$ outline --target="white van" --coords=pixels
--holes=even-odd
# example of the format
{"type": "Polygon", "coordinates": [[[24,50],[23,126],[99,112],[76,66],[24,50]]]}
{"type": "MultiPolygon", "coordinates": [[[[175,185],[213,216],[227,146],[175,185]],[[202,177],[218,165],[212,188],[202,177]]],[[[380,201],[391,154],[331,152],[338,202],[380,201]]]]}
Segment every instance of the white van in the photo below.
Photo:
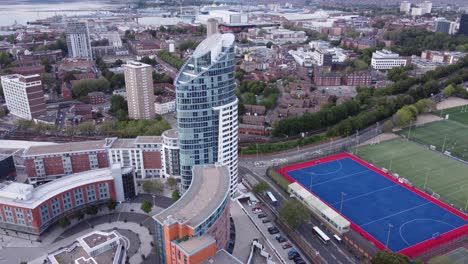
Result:
{"type": "Polygon", "coordinates": [[[333,236],[338,243],[341,243],[342,241],[342,240],[339,236],[335,235],[333,236]]]}

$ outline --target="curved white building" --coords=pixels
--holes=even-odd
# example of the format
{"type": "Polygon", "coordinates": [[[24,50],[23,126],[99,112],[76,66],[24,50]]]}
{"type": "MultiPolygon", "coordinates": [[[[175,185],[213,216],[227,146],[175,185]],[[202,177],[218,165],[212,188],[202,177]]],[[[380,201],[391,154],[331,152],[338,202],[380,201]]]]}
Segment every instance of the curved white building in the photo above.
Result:
{"type": "Polygon", "coordinates": [[[180,154],[181,189],[184,193],[190,185],[192,177],[192,166],[198,165],[219,163],[228,167],[231,182],[230,191],[231,195],[236,191],[238,170],[237,162],[238,126],[238,112],[237,108],[238,102],[234,92],[236,86],[234,75],[235,68],[234,55],[234,42],[235,38],[233,34],[221,34],[217,33],[210,36],[198,45],[192,56],[184,65],[177,76],[174,83],[176,87],[176,98],[180,154]]]}
{"type": "Polygon", "coordinates": [[[162,148],[163,148],[162,154],[164,163],[163,170],[163,174],[164,178],[171,177],[180,177],[179,149],[178,140],[178,133],[177,129],[171,129],[163,132],[162,136],[163,140],[162,148]]]}

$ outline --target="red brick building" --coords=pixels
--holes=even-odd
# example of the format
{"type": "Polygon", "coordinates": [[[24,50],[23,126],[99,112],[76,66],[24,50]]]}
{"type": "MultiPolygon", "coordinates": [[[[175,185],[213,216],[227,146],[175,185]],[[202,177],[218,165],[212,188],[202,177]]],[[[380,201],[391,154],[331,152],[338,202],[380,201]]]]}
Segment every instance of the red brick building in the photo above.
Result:
{"type": "Polygon", "coordinates": [[[112,164],[119,164],[123,167],[131,167],[137,179],[154,178],[163,177],[164,163],[161,153],[162,149],[162,137],[153,136],[141,136],[134,139],[127,139],[109,138],[102,140],[67,143],[43,146],[32,146],[25,150],[22,156],[24,160],[25,170],[28,176],[32,182],[39,182],[48,181],[64,175],[108,167],[112,164]]]}
{"type": "Polygon", "coordinates": [[[92,93],[88,93],[87,97],[90,104],[92,105],[101,104],[105,102],[105,94],[102,92],[90,92],[92,93]]]}
{"type": "Polygon", "coordinates": [[[343,79],[345,85],[352,86],[364,86],[368,87],[371,86],[372,78],[371,73],[369,72],[357,72],[355,73],[351,73],[345,74],[344,78],[343,79]]]}
{"type": "Polygon", "coordinates": [[[337,73],[325,72],[316,72],[314,75],[314,81],[315,85],[320,86],[337,86],[341,85],[341,74],[337,73]]]}

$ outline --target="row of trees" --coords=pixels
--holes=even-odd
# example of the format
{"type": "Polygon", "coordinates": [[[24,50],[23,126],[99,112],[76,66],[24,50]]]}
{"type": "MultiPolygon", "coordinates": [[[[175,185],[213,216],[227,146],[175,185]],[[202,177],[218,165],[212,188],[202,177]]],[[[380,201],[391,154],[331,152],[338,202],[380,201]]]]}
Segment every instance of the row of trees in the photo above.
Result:
{"type": "Polygon", "coordinates": [[[183,60],[179,58],[174,56],[169,52],[164,50],[159,52],[159,56],[162,60],[166,62],[172,66],[178,69],[179,69],[183,66],[184,62],[183,60]]]}
{"type": "Polygon", "coordinates": [[[143,135],[148,136],[159,136],[166,130],[171,128],[170,124],[166,121],[160,118],[156,119],[150,120],[136,120],[126,121],[108,122],[104,123],[98,127],[97,132],[102,135],[113,136],[125,138],[132,138],[143,135]]]}
{"type": "Polygon", "coordinates": [[[73,85],[72,90],[74,98],[76,98],[80,100],[81,101],[86,101],[88,93],[93,92],[99,91],[104,92],[110,92],[111,90],[111,85],[109,81],[107,79],[103,78],[98,78],[100,79],[86,79],[77,81],[77,83],[73,85]]]}
{"type": "Polygon", "coordinates": [[[431,50],[468,51],[468,37],[461,34],[457,35],[449,35],[444,33],[427,31],[426,29],[414,28],[405,28],[398,31],[388,31],[385,35],[386,39],[395,41],[395,46],[391,49],[403,56],[420,55],[423,50],[431,50]]]}

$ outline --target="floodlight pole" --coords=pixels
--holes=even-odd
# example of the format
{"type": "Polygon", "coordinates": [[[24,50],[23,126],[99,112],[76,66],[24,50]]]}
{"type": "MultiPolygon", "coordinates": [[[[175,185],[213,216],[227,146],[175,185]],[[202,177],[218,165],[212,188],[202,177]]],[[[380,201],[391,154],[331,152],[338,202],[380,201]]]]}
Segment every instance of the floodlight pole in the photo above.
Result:
{"type": "Polygon", "coordinates": [[[465,205],[465,212],[468,208],[468,198],[465,205]]]}
{"type": "Polygon", "coordinates": [[[429,173],[428,175],[429,169],[429,167],[426,172],[425,182],[424,185],[424,189],[426,189],[427,181],[428,183],[428,179],[429,173]]]}
{"type": "Polygon", "coordinates": [[[447,136],[448,135],[445,135],[442,148],[442,154],[444,151],[446,142],[447,136]]]}
{"type": "Polygon", "coordinates": [[[342,213],[343,201],[344,195],[346,195],[346,193],[342,192],[341,193],[341,200],[340,209],[340,213],[342,213]]]}
{"type": "Polygon", "coordinates": [[[388,224],[388,232],[386,244],[386,248],[388,249],[388,246],[390,237],[390,233],[391,229],[393,226],[390,224],[388,224]]]}
{"type": "Polygon", "coordinates": [[[412,123],[414,121],[410,121],[410,125],[408,133],[408,140],[410,140],[411,131],[412,123]]]}

